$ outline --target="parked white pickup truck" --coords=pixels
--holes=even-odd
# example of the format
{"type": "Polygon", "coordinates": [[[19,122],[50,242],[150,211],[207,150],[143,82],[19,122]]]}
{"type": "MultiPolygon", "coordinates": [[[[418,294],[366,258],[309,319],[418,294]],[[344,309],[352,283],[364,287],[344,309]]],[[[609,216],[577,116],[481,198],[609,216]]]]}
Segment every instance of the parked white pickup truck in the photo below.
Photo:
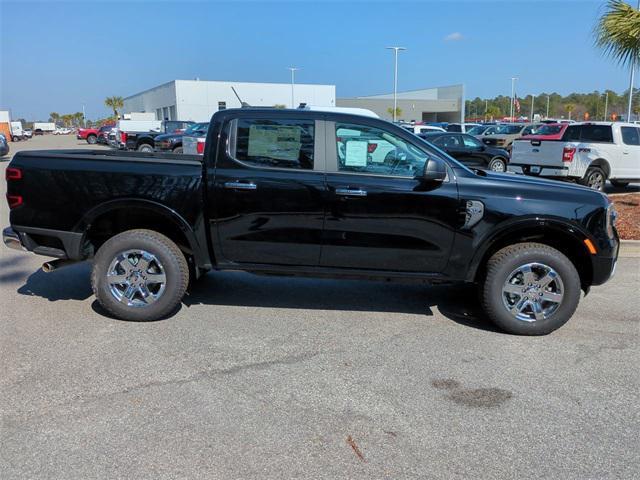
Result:
{"type": "Polygon", "coordinates": [[[568,126],[561,140],[525,139],[514,141],[511,160],[508,167],[509,172],[535,176],[554,177],[577,181],[582,184],[598,190],[603,190],[606,180],[610,180],[613,185],[623,187],[632,182],[640,182],[640,127],[631,123],[611,122],[581,122],[568,126]]]}

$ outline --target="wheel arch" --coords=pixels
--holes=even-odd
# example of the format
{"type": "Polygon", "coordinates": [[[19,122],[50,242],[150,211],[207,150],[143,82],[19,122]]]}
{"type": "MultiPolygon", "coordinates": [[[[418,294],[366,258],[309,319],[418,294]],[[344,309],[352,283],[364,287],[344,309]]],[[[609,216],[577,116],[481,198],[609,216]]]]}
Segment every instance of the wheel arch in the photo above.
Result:
{"type": "Polygon", "coordinates": [[[205,241],[179,213],[162,204],[148,200],[134,199],[119,199],[106,202],[91,209],[75,227],[74,231],[83,233],[82,245],[86,252],[91,256],[109,237],[127,230],[142,228],[160,232],[175,242],[188,258],[192,258],[195,266],[205,270],[211,268],[211,260],[206,253],[208,250],[205,241]]]}
{"type": "Polygon", "coordinates": [[[602,158],[596,158],[598,159],[592,161],[587,169],[593,167],[598,167],[602,169],[604,171],[606,179],[610,178],[611,174],[611,167],[609,163],[606,159],[602,158]]]}
{"type": "Polygon", "coordinates": [[[475,282],[479,281],[485,273],[487,261],[496,252],[505,247],[516,243],[533,242],[545,244],[562,252],[574,265],[580,277],[582,288],[587,291],[593,280],[593,266],[590,253],[583,241],[589,237],[573,225],[557,220],[543,220],[537,219],[518,224],[505,226],[488,238],[477,248],[469,268],[467,280],[475,282]]]}

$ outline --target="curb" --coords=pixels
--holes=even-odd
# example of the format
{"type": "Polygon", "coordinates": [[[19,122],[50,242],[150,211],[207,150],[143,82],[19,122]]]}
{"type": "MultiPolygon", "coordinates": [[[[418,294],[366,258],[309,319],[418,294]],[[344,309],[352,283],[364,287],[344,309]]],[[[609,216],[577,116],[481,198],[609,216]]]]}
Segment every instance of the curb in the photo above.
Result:
{"type": "Polygon", "coordinates": [[[630,258],[640,258],[640,240],[621,240],[620,245],[619,253],[619,257],[630,258]]]}

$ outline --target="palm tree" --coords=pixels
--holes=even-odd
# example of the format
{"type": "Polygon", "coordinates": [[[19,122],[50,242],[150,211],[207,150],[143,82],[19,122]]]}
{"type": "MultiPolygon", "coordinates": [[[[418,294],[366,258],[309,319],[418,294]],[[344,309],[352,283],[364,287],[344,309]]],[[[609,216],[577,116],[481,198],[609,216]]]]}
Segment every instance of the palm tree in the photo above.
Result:
{"type": "MultiPolygon", "coordinates": [[[[397,118],[401,116],[402,114],[402,110],[400,107],[396,107],[395,118],[397,118]]],[[[393,111],[394,113],[394,109],[391,107],[390,106],[387,110],[387,111],[392,118],[394,116],[393,111]]]]}
{"type": "Polygon", "coordinates": [[[118,116],[118,110],[119,110],[124,107],[122,106],[124,105],[123,98],[118,96],[114,96],[110,97],[107,97],[104,102],[106,106],[112,109],[117,120],[118,116]]]}
{"type": "Polygon", "coordinates": [[[60,118],[60,114],[56,112],[51,112],[49,115],[50,118],[52,122],[56,123],[60,118]]]}
{"type": "Polygon", "coordinates": [[[596,46],[600,48],[615,61],[624,67],[630,67],[631,72],[630,79],[630,92],[628,104],[627,120],[630,120],[632,109],[634,74],[635,70],[640,64],[640,0],[639,1],[637,10],[623,0],[608,0],[605,13],[600,18],[595,28],[596,46]]]}
{"type": "Polygon", "coordinates": [[[569,121],[571,118],[571,114],[574,109],[575,111],[575,104],[570,103],[566,103],[568,104],[565,104],[565,108],[569,115],[569,121]]]}

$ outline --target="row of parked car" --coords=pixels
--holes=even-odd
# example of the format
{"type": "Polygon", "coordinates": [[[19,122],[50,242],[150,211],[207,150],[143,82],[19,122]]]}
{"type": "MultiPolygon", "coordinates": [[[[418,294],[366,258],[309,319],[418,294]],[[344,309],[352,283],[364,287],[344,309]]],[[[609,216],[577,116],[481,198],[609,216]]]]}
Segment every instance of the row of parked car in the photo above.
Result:
{"type": "MultiPolygon", "coordinates": [[[[574,181],[602,191],[607,180],[620,187],[640,180],[640,125],[615,122],[572,122],[564,120],[535,123],[475,123],[406,124],[401,126],[442,150],[465,165],[476,169],[515,173],[574,181]]],[[[203,155],[208,124],[188,121],[143,121],[121,120],[113,125],[106,125],[96,129],[80,129],[77,136],[92,144],[101,143],[117,149],[182,154],[203,155]]],[[[376,144],[375,155],[385,154],[385,147],[376,144]]]]}
{"type": "Polygon", "coordinates": [[[209,123],[200,123],[189,121],[175,121],[171,120],[159,121],[119,120],[116,124],[104,125],[98,128],[80,129],[77,135],[77,139],[84,139],[90,144],[101,144],[110,146],[117,149],[147,152],[159,152],[179,154],[185,153],[190,154],[202,154],[204,150],[204,141],[209,123]]]}

